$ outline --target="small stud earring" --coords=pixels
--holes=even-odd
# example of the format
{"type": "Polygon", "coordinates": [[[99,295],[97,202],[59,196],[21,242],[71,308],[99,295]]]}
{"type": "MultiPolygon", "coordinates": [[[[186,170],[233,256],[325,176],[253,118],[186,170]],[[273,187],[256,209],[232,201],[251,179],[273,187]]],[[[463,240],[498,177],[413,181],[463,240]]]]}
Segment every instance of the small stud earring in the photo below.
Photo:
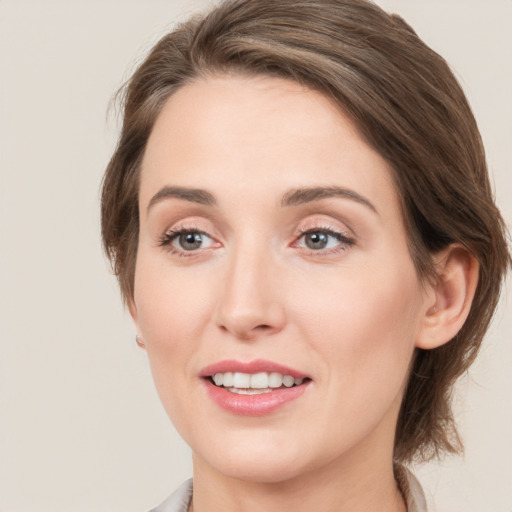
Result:
{"type": "Polygon", "coordinates": [[[138,346],[142,348],[146,347],[145,346],[144,342],[142,338],[138,333],[135,338],[135,340],[138,346]]]}

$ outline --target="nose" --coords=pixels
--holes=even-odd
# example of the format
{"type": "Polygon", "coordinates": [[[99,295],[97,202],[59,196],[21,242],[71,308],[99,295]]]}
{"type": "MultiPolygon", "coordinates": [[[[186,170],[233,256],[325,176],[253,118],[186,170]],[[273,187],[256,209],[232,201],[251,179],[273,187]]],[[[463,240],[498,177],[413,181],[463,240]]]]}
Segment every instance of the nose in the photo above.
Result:
{"type": "Polygon", "coordinates": [[[248,341],[280,332],[284,327],[286,320],[285,310],[282,298],[282,291],[279,285],[279,268],[272,262],[272,258],[267,252],[261,251],[256,252],[248,249],[233,254],[226,263],[226,271],[222,273],[219,297],[216,310],[216,322],[220,329],[230,333],[238,339],[248,341]]]}

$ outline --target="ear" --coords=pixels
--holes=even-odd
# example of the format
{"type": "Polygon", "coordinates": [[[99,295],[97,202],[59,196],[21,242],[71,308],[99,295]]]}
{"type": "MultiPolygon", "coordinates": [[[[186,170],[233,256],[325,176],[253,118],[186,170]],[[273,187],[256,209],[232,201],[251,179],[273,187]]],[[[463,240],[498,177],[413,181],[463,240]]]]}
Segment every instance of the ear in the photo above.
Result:
{"type": "Polygon", "coordinates": [[[468,316],[478,283],[479,267],[477,260],[466,248],[455,243],[435,256],[435,264],[437,272],[437,281],[430,286],[422,325],[416,341],[416,347],[427,350],[436,348],[450,341],[461,329],[468,316]]]}
{"type": "Polygon", "coordinates": [[[137,331],[135,339],[138,346],[145,349],[145,344],[141,334],[138,317],[138,313],[136,305],[132,295],[127,303],[127,305],[130,315],[131,316],[137,331]]]}

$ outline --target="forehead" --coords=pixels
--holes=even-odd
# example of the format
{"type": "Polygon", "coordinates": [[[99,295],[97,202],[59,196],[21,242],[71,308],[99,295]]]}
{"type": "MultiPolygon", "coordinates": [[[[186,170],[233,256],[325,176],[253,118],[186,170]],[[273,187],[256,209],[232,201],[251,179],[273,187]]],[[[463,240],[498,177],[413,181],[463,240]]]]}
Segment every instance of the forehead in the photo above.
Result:
{"type": "Polygon", "coordinates": [[[159,187],[170,184],[180,186],[200,186],[215,193],[231,190],[241,196],[249,189],[255,194],[260,191],[270,197],[273,191],[284,194],[289,187],[310,186],[344,186],[371,195],[374,200],[395,203],[397,199],[388,164],[379,154],[366,144],[353,122],[326,96],[289,80],[259,76],[223,76],[198,80],[183,87],[168,99],[157,119],[148,142],[142,165],[140,200],[147,203],[159,187]]]}

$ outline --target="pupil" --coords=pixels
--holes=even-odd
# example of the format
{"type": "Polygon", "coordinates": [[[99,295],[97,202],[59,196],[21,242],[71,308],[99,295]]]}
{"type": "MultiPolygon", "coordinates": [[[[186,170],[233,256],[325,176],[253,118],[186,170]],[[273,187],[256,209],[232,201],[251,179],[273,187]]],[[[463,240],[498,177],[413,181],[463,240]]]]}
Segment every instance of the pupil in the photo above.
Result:
{"type": "Polygon", "coordinates": [[[196,249],[200,247],[202,242],[202,237],[200,233],[188,233],[180,235],[180,245],[186,250],[191,250],[196,249]]]}
{"type": "Polygon", "coordinates": [[[318,232],[316,233],[311,233],[306,236],[306,244],[309,248],[314,249],[322,249],[327,245],[328,241],[328,236],[324,233],[318,232]]]}

